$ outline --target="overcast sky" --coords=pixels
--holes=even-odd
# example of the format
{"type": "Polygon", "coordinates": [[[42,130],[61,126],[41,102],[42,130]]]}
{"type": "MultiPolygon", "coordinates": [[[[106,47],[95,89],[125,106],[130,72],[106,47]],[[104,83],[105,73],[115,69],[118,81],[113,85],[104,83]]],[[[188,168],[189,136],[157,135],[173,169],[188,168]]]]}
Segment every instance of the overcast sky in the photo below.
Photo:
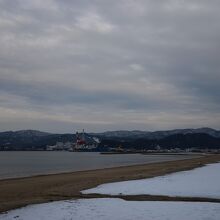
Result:
{"type": "Polygon", "coordinates": [[[220,0],[214,0],[44,0],[0,0],[0,131],[24,129],[35,129],[54,132],[73,132],[84,127],[86,131],[97,131],[125,129],[130,130],[158,130],[178,128],[194,128],[207,126],[220,129],[220,0]]]}

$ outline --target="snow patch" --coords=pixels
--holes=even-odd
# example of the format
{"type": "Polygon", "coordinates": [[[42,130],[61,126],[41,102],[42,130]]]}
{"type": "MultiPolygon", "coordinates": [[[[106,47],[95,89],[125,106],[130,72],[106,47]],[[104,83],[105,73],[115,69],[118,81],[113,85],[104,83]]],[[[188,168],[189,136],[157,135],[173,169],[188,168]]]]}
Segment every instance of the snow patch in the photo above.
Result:
{"type": "Polygon", "coordinates": [[[199,220],[203,219],[216,220],[220,220],[220,204],[214,203],[185,202],[164,202],[142,201],[125,201],[121,199],[113,199],[108,198],[104,199],[92,199],[65,201],[48,203],[28,206],[24,208],[11,211],[6,214],[0,215],[0,220],[13,220],[11,219],[19,220],[51,220],[49,219],[57,220],[100,220],[124,220],[145,219],[152,220],[150,219],[159,220],[163,219],[176,220],[178,219],[183,220],[199,220]]]}
{"type": "Polygon", "coordinates": [[[199,197],[216,198],[220,199],[220,163],[216,163],[214,164],[210,164],[206,166],[192,170],[175,173],[168,175],[157,177],[139,180],[127,181],[105,184],[103,184],[95,188],[90,189],[82,191],[82,193],[87,194],[93,193],[115,195],[141,195],[145,194],[152,195],[178,196],[191,197],[199,197]]]}

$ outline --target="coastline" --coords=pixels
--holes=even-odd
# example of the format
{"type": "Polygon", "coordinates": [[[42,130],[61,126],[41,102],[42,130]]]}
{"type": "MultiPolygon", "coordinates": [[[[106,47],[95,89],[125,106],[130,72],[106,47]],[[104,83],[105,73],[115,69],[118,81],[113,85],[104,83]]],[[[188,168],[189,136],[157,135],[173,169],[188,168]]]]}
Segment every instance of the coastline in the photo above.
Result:
{"type": "Polygon", "coordinates": [[[178,156],[169,154],[163,155],[155,155],[131,154],[103,155],[98,152],[77,152],[57,151],[37,152],[35,153],[27,151],[28,152],[0,152],[0,180],[6,179],[10,179],[43,175],[47,175],[61,173],[67,173],[80,171],[100,169],[116,167],[143,164],[167,161],[194,158],[202,155],[189,154],[185,155],[179,154],[178,156]]]}
{"type": "MultiPolygon", "coordinates": [[[[202,156],[198,158],[178,160],[174,161],[152,163],[150,164],[137,165],[109,168],[85,171],[80,171],[68,173],[44,175],[4,180],[0,180],[0,213],[3,212],[31,204],[41,203],[69,199],[87,198],[79,192],[85,189],[91,188],[104,183],[129,180],[148,178],[179,171],[188,170],[205,165],[206,164],[220,161],[220,154],[210,155],[202,156]]],[[[157,199],[172,200],[172,198],[157,198],[146,196],[145,200],[157,199]]],[[[97,195],[90,195],[89,198],[97,197],[97,195]]],[[[180,201],[182,198],[175,198],[180,201]]],[[[127,196],[123,199],[129,199],[127,196]]]]}

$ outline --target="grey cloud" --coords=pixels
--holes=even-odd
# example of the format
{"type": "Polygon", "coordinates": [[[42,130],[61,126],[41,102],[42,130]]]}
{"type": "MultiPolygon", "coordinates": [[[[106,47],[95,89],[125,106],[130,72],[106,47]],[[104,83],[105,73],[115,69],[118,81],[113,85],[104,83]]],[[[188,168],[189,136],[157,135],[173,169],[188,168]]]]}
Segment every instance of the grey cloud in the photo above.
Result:
{"type": "Polygon", "coordinates": [[[4,125],[0,126],[1,131],[11,127],[25,126],[21,119],[29,111],[31,115],[27,127],[41,128],[40,123],[35,122],[37,117],[48,118],[48,126],[42,122],[42,128],[50,129],[57,119],[48,117],[49,110],[58,117],[63,118],[61,130],[65,131],[74,126],[74,121],[80,125],[79,121],[72,119],[70,123],[61,115],[66,111],[68,118],[75,114],[80,118],[83,126],[88,126],[92,130],[98,130],[95,125],[102,124],[99,129],[124,129],[153,129],[181,127],[211,126],[218,128],[218,120],[213,121],[220,113],[219,95],[220,69],[220,49],[219,42],[220,38],[219,15],[218,10],[220,3],[215,0],[208,1],[202,0],[183,1],[179,0],[157,1],[150,0],[90,1],[51,0],[47,1],[33,0],[34,1],[18,0],[12,1],[0,0],[0,90],[3,96],[12,98],[8,101],[1,102],[0,121],[4,114],[4,125]],[[10,108],[16,112],[10,113],[10,108]],[[168,119],[162,119],[161,114],[168,119]],[[100,112],[98,117],[95,112],[100,112]],[[59,109],[63,106],[63,112],[59,109]],[[15,103],[16,95],[18,99],[15,103]],[[9,112],[6,116],[5,111],[9,112]]]}
{"type": "MultiPolygon", "coordinates": [[[[48,105],[52,106],[74,104],[72,105],[82,104],[88,107],[91,105],[95,105],[105,109],[109,107],[109,106],[113,106],[119,109],[124,109],[128,110],[131,109],[141,110],[156,111],[156,108],[168,109],[172,101],[164,101],[160,98],[160,102],[150,97],[146,94],[134,94],[128,91],[104,91],[106,90],[98,91],[93,90],[91,91],[86,91],[82,89],[78,88],[70,87],[66,87],[58,85],[49,85],[48,83],[30,84],[27,83],[9,80],[1,80],[0,85],[0,91],[5,94],[12,95],[17,95],[21,97],[25,97],[28,102],[32,104],[35,108],[39,108],[39,105],[48,105]]],[[[177,109],[181,106],[176,106],[175,109],[177,109]]],[[[160,97],[154,97],[158,99],[160,97]]]]}

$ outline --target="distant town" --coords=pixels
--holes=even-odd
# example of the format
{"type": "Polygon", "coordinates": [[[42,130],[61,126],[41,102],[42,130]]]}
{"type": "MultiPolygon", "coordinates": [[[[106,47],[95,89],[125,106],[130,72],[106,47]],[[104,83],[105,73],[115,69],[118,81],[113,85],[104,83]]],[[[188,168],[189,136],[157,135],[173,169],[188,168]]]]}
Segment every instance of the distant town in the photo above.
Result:
{"type": "Polygon", "coordinates": [[[205,152],[220,153],[220,131],[209,128],[200,128],[198,129],[181,129],[165,131],[157,131],[153,132],[141,131],[112,131],[100,133],[86,133],[84,130],[76,132],[72,134],[55,134],[32,130],[8,131],[4,132],[0,132],[0,150],[3,151],[19,150],[50,151],[94,151],[106,153],[135,153],[139,152],[144,153],[172,153],[205,152]]]}

